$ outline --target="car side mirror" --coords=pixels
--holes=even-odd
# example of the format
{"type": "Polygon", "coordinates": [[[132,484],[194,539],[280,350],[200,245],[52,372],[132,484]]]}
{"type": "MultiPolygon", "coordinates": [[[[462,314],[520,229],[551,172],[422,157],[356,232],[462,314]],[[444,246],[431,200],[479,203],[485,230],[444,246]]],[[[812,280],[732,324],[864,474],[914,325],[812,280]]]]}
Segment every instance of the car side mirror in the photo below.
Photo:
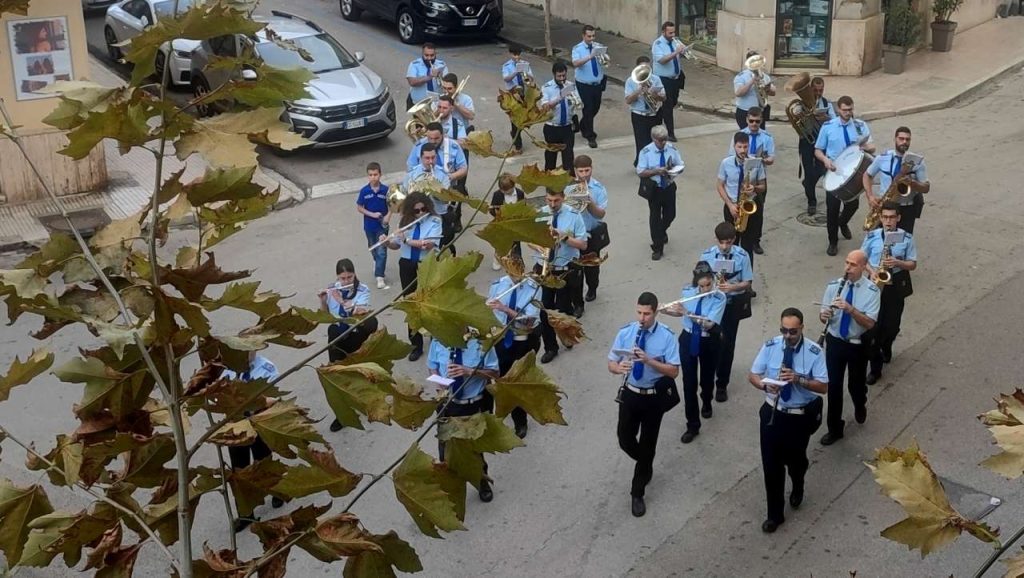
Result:
{"type": "Polygon", "coordinates": [[[365,53],[362,51],[357,51],[354,53],[355,59],[359,62],[363,62],[365,58],[365,53]]]}
{"type": "Polygon", "coordinates": [[[147,15],[143,15],[140,19],[142,24],[144,28],[151,26],[152,22],[151,24],[149,17],[147,15]]]}
{"type": "Polygon", "coordinates": [[[255,81],[258,79],[258,75],[256,71],[251,69],[243,69],[241,72],[241,76],[242,80],[249,81],[255,81]]]}

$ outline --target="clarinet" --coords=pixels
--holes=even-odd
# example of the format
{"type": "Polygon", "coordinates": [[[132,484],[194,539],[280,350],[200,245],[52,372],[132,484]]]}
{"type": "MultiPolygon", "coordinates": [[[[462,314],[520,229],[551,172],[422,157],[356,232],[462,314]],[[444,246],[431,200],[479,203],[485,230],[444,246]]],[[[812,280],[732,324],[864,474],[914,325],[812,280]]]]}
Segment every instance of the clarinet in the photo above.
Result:
{"type": "MultiPolygon", "coordinates": [[[[781,397],[781,390],[777,392],[772,406],[772,413],[768,425],[770,426],[774,424],[775,415],[776,415],[778,408],[779,401],[781,397]]],[[[784,349],[784,359],[786,355],[785,352],[788,352],[792,349],[787,345],[784,349]]],[[[780,375],[782,370],[788,369],[784,362],[780,367],[780,375]]]]}
{"type": "MultiPolygon", "coordinates": [[[[626,388],[628,380],[632,372],[632,367],[625,373],[615,398],[615,403],[622,403],[622,397],[623,393],[626,388]]],[[[633,347],[634,349],[638,347],[643,328],[639,326],[635,337],[633,347]]]]}
{"type": "MultiPolygon", "coordinates": [[[[827,335],[827,331],[831,318],[824,325],[822,332],[817,341],[817,345],[823,346],[827,335]]],[[[848,281],[847,274],[844,274],[835,297],[842,298],[842,293],[845,288],[845,286],[848,281]]],[[[834,311],[835,307],[829,304],[829,308],[834,311]]]]}

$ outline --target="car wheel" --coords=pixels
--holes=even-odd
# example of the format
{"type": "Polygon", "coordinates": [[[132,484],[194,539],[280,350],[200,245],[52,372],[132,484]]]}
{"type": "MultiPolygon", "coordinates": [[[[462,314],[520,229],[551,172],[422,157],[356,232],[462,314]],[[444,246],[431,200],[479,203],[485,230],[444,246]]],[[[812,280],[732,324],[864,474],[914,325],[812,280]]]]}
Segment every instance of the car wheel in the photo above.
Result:
{"type": "MultiPolygon", "coordinates": [[[[156,80],[159,85],[164,85],[164,70],[166,63],[166,56],[162,51],[158,51],[155,57],[154,67],[156,80]]],[[[166,86],[171,86],[171,80],[168,76],[166,86]]]]}
{"type": "MultiPolygon", "coordinates": [[[[194,99],[201,98],[210,92],[210,88],[206,80],[203,77],[199,76],[191,80],[192,87],[192,91],[194,99]]],[[[196,116],[200,118],[209,117],[212,113],[212,109],[210,104],[196,104],[194,108],[196,116]]]]}
{"type": "Polygon", "coordinates": [[[108,55],[109,58],[114,61],[118,61],[122,58],[122,54],[120,48],[114,45],[118,43],[118,41],[114,32],[108,25],[104,30],[104,34],[108,55]]]}
{"type": "Polygon", "coordinates": [[[397,26],[400,39],[404,44],[417,44],[421,43],[423,34],[415,17],[409,8],[403,7],[400,11],[397,18],[397,26]]]}
{"type": "Polygon", "coordinates": [[[340,0],[340,10],[344,19],[350,21],[357,21],[361,16],[362,10],[354,5],[354,0],[340,0]]]}

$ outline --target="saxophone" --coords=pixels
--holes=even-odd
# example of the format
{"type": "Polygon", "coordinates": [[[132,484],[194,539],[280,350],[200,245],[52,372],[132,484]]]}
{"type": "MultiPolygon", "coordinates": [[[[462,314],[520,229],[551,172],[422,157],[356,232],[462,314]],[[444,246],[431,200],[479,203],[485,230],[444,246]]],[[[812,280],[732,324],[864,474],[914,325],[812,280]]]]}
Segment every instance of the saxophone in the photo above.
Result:
{"type": "Polygon", "coordinates": [[[881,289],[892,283],[892,273],[885,267],[885,260],[891,258],[891,244],[883,244],[882,252],[879,266],[876,270],[876,276],[874,282],[879,289],[881,289]]]}
{"type": "Polygon", "coordinates": [[[870,231],[878,227],[881,222],[881,217],[882,205],[891,201],[895,201],[899,198],[905,198],[912,193],[909,182],[908,174],[914,170],[914,165],[913,161],[907,161],[902,166],[899,174],[894,177],[890,185],[883,195],[881,200],[876,207],[872,207],[866,216],[863,227],[864,231],[870,231]]]}
{"type": "Polygon", "coordinates": [[[735,224],[735,228],[738,233],[743,233],[746,229],[748,224],[749,216],[756,213],[758,209],[756,202],[753,199],[749,192],[752,188],[752,168],[745,171],[743,183],[740,188],[740,192],[737,203],[737,207],[738,213],[735,224]]]}

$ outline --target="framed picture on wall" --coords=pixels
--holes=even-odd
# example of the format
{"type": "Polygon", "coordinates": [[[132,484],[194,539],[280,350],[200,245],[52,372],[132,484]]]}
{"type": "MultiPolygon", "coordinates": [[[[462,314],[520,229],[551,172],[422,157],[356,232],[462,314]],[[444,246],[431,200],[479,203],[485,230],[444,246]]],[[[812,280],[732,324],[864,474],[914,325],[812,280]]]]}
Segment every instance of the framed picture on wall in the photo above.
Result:
{"type": "Polygon", "coordinates": [[[55,97],[57,95],[40,93],[40,90],[60,80],[69,80],[73,78],[72,62],[67,33],[67,19],[63,17],[48,17],[50,18],[13,20],[7,22],[7,28],[15,87],[16,99],[20,101],[55,97]]]}

